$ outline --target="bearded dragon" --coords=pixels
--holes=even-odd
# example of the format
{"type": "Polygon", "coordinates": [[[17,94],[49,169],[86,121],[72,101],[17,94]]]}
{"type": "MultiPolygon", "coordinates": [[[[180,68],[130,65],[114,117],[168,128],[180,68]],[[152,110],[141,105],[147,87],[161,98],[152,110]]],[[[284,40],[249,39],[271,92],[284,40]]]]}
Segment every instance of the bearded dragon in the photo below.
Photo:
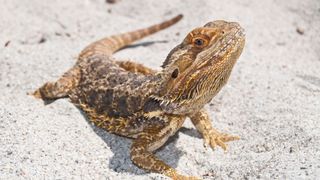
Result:
{"type": "Polygon", "coordinates": [[[174,179],[195,179],[195,177],[184,176],[155,156],[153,152],[158,149],[173,135],[180,129],[188,116],[203,138],[205,143],[213,148],[219,145],[222,149],[227,150],[226,142],[239,139],[239,137],[221,133],[212,126],[211,121],[204,107],[221,89],[226,83],[234,65],[242,52],[245,42],[245,36],[243,28],[236,22],[228,22],[221,20],[213,21],[192,30],[179,45],[172,49],[162,64],[162,70],[156,71],[135,62],[116,60],[112,57],[113,53],[146,36],[173,25],[181,19],[183,15],[178,15],[172,19],[147,28],[104,38],[89,45],[81,52],[75,65],[65,73],[55,82],[47,82],[32,94],[36,97],[45,100],[53,100],[65,97],[70,98],[71,102],[81,109],[95,125],[113,133],[134,139],[130,150],[130,156],[133,163],[142,169],[163,174],[174,179]]]}

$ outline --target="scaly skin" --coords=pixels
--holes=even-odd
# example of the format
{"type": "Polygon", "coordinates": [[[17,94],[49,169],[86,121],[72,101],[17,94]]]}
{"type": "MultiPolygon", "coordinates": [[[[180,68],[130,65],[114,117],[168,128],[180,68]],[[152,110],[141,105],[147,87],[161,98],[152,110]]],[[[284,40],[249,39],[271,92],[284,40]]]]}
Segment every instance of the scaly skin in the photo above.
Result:
{"type": "Polygon", "coordinates": [[[202,134],[205,143],[213,148],[219,146],[226,150],[225,142],[239,139],[239,137],[221,133],[212,127],[210,118],[203,107],[215,96],[226,83],[233,67],[243,49],[245,40],[244,31],[236,22],[214,21],[191,31],[182,42],[171,51],[162,65],[163,69],[157,72],[140,64],[129,61],[116,61],[111,57],[113,53],[135,41],[170,26],[180,20],[182,16],[180,15],[172,19],[148,28],[105,38],[91,44],[80,53],[77,63],[56,82],[47,83],[33,93],[34,97],[50,100],[68,96],[73,103],[84,111],[93,123],[109,132],[132,138],[133,142],[131,149],[131,161],[141,168],[166,175],[174,179],[195,179],[197,178],[184,176],[155,156],[153,152],[163,145],[169,137],[175,134],[183,124],[188,116],[196,128],[202,134]]]}

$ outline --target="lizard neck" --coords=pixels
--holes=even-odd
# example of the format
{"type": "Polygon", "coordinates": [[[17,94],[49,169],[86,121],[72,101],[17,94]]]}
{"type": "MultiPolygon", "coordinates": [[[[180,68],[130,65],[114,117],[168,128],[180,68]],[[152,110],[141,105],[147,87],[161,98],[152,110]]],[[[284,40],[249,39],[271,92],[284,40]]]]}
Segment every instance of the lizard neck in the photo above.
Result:
{"type": "Polygon", "coordinates": [[[221,63],[220,65],[216,66],[217,68],[213,70],[210,70],[210,78],[202,78],[195,80],[207,86],[206,88],[199,89],[199,92],[197,92],[197,95],[191,97],[183,96],[175,96],[175,94],[163,94],[163,89],[166,89],[167,82],[170,81],[171,75],[169,70],[165,69],[154,77],[154,80],[157,81],[157,85],[155,89],[155,93],[151,95],[151,98],[155,100],[159,103],[159,107],[167,113],[174,114],[191,114],[198,111],[203,108],[205,104],[209,103],[212,99],[222,88],[227,82],[230,76],[233,67],[235,62],[236,61],[228,63],[221,63]]]}

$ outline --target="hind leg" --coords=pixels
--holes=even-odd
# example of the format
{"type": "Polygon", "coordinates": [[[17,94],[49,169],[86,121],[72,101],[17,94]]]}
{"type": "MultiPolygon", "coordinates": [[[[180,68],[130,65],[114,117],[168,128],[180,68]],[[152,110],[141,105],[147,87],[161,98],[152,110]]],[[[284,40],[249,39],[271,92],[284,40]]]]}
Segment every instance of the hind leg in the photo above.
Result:
{"type": "Polygon", "coordinates": [[[69,70],[65,73],[64,73],[62,77],[55,82],[48,82],[35,91],[32,95],[37,98],[40,98],[44,100],[52,100],[65,97],[67,96],[69,91],[74,87],[75,87],[78,82],[80,77],[80,73],[79,68],[76,67],[69,70]]]}
{"type": "Polygon", "coordinates": [[[116,61],[117,64],[122,68],[128,71],[135,73],[140,73],[146,75],[151,75],[156,73],[156,71],[150,68],[144,66],[144,65],[130,61],[116,61]]]}

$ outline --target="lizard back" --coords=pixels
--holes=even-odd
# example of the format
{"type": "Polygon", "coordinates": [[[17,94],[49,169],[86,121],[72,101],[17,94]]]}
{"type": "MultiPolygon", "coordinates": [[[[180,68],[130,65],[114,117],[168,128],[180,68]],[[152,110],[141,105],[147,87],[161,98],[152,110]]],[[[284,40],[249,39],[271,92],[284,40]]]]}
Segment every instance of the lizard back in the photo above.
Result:
{"type": "Polygon", "coordinates": [[[130,136],[142,131],[146,126],[155,124],[164,125],[163,119],[155,118],[149,118],[144,116],[143,109],[146,102],[149,101],[149,95],[156,91],[153,89],[157,86],[151,84],[157,81],[155,81],[156,76],[150,76],[128,71],[120,67],[111,57],[100,55],[95,55],[87,58],[86,60],[79,64],[80,74],[80,78],[77,86],[71,91],[69,96],[72,102],[85,112],[93,123],[111,132],[119,132],[121,128],[121,135],[130,136]]]}

